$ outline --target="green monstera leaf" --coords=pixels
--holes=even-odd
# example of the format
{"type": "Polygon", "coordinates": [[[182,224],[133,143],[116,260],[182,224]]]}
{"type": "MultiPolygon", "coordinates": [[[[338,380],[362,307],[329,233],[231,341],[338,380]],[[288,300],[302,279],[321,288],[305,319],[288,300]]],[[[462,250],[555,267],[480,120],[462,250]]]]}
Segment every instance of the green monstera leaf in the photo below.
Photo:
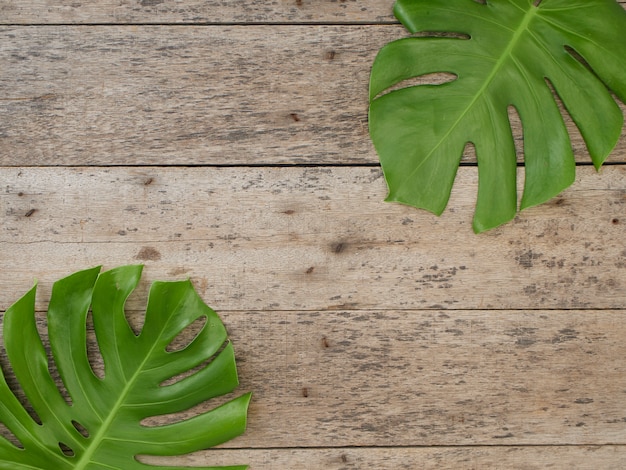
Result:
{"type": "Polygon", "coordinates": [[[517,210],[516,173],[516,152],[507,110],[514,106],[522,121],[525,178],[521,209],[545,202],[571,184],[575,177],[575,163],[570,140],[553,91],[557,94],[581,132],[595,166],[599,168],[616,145],[623,125],[623,116],[610,91],[626,103],[626,11],[612,0],[399,0],[395,3],[395,14],[410,32],[421,35],[395,41],[382,48],[373,65],[370,87],[370,134],[378,154],[389,189],[388,201],[395,201],[426,209],[438,215],[445,209],[464,147],[472,142],[477,154],[479,178],[478,196],[473,226],[477,233],[512,220],[517,210]],[[433,73],[452,73],[454,80],[442,84],[407,85],[406,80],[433,73]]]}
{"type": "MultiPolygon", "coordinates": [[[[0,373],[0,420],[14,437],[0,438],[0,469],[13,470],[117,469],[121,470],[181,468],[147,465],[136,460],[138,455],[177,455],[208,448],[233,438],[244,431],[250,394],[243,395],[203,414],[162,426],[149,426],[143,423],[146,418],[180,412],[207,400],[231,392],[238,384],[233,350],[224,327],[217,314],[202,301],[189,282],[155,282],[151,288],[144,321],[140,334],[136,335],[127,322],[124,310],[125,300],[138,284],[142,266],[126,266],[99,274],[99,268],[79,272],[57,282],[53,287],[47,315],[48,333],[52,356],[66,393],[58,388],[48,367],[48,357],[37,330],[35,320],[35,287],[6,311],[3,322],[4,345],[11,367],[31,409],[30,414],[8,385],[4,375],[0,373]],[[104,365],[103,379],[94,373],[87,351],[87,319],[90,308],[98,346],[104,365]],[[167,348],[183,329],[201,318],[206,321],[195,338],[182,349],[167,348]]],[[[205,470],[223,467],[201,467],[205,470]]]]}

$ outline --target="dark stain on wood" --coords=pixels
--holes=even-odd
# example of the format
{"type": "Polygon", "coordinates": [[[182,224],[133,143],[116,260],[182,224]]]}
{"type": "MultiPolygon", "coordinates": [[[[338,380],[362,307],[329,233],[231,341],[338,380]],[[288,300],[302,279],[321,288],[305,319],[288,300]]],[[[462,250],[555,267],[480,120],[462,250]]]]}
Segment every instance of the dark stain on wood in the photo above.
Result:
{"type": "Polygon", "coordinates": [[[315,268],[313,266],[309,267],[306,271],[306,274],[311,274],[313,273],[315,268]]]}
{"type": "Polygon", "coordinates": [[[591,398],[579,398],[575,400],[574,403],[578,404],[582,404],[584,405],[593,403],[595,401],[591,398]]]}
{"type": "Polygon", "coordinates": [[[322,344],[323,348],[329,348],[330,346],[330,345],[327,338],[326,337],[322,337],[322,344]]]}
{"type": "Polygon", "coordinates": [[[149,7],[158,5],[164,3],[165,0],[141,0],[140,4],[144,7],[149,7]]]}
{"type": "Polygon", "coordinates": [[[538,292],[537,285],[535,284],[525,286],[523,290],[526,295],[533,295],[537,293],[538,292]]]}
{"type": "Polygon", "coordinates": [[[178,276],[184,274],[186,274],[189,270],[183,267],[176,267],[168,272],[169,275],[174,276],[178,276]]]}
{"type": "Polygon", "coordinates": [[[37,209],[31,209],[25,213],[25,217],[30,217],[37,212],[37,209]]]}
{"type": "Polygon", "coordinates": [[[570,328],[560,329],[557,335],[552,338],[552,344],[562,343],[578,339],[578,331],[570,328]]]}
{"type": "Polygon", "coordinates": [[[334,60],[336,56],[336,52],[333,50],[329,50],[331,51],[327,51],[325,56],[327,60],[334,60]]]}
{"type": "Polygon", "coordinates": [[[537,332],[537,328],[523,327],[520,327],[505,331],[505,334],[516,339],[515,344],[517,347],[524,348],[530,347],[538,342],[538,340],[536,336],[537,332]]]}
{"type": "Polygon", "coordinates": [[[295,122],[300,122],[301,119],[297,113],[290,113],[290,115],[291,119],[295,122]]]}
{"type": "Polygon", "coordinates": [[[529,347],[533,345],[537,342],[535,339],[528,337],[517,338],[515,345],[519,347],[524,348],[525,348],[529,347]]]}
{"type": "Polygon", "coordinates": [[[331,245],[331,249],[335,254],[339,254],[345,251],[347,246],[347,244],[343,242],[338,242],[331,245]]]}
{"type": "Polygon", "coordinates": [[[304,398],[308,398],[309,396],[309,391],[307,387],[303,387],[302,390],[302,395],[304,398]]]}
{"type": "Polygon", "coordinates": [[[146,247],[142,247],[138,254],[137,253],[136,259],[146,261],[157,261],[161,259],[161,255],[159,251],[152,247],[144,246],[146,247]]]}
{"type": "Polygon", "coordinates": [[[532,268],[534,264],[534,260],[540,259],[543,255],[542,253],[535,253],[531,250],[527,250],[529,251],[522,252],[515,258],[519,265],[524,268],[532,268]]]}
{"type": "Polygon", "coordinates": [[[290,210],[286,210],[282,212],[283,214],[287,215],[291,215],[295,214],[295,210],[289,209],[290,210]]]}

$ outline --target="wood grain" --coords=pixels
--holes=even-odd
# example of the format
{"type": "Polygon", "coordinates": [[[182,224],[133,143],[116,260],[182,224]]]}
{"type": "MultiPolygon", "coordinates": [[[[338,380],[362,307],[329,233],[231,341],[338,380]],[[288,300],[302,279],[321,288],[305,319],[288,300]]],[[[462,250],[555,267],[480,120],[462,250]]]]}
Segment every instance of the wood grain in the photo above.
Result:
{"type": "MultiPolygon", "coordinates": [[[[196,406],[187,412],[147,419],[145,425],[163,424],[192,417],[242,393],[253,391],[246,434],[222,446],[237,449],[285,449],[351,447],[506,446],[626,444],[626,413],[623,406],[626,392],[626,363],[622,360],[626,351],[626,316],[623,311],[542,311],[419,311],[397,310],[346,311],[307,312],[271,311],[220,312],[235,347],[241,384],[238,390],[226,397],[196,406]]],[[[191,328],[177,346],[182,347],[198,333],[191,328]]],[[[130,311],[132,325],[140,325],[143,313],[130,311]]]]}
{"type": "MultiPolygon", "coordinates": [[[[112,1],[84,0],[80,2],[69,0],[58,0],[54,2],[45,2],[33,0],[5,0],[0,5],[0,24],[49,24],[62,23],[66,24],[97,23],[113,24],[118,23],[180,23],[184,24],[257,23],[328,23],[387,23],[396,21],[392,14],[393,0],[273,0],[248,1],[190,0],[183,2],[175,0],[130,0],[112,1]]],[[[623,0],[617,3],[626,4],[623,0]]]]}
{"type": "MultiPolygon", "coordinates": [[[[368,84],[370,67],[378,50],[387,42],[407,35],[399,25],[375,26],[244,26],[202,27],[160,26],[0,27],[0,166],[106,165],[167,165],[378,164],[378,158],[368,137],[368,84]]],[[[566,118],[578,162],[590,162],[584,143],[571,120],[566,118]]],[[[626,135],[622,136],[609,161],[626,163],[626,135]]],[[[521,124],[514,119],[514,133],[521,149],[521,124]]],[[[465,162],[476,162],[472,150],[467,150],[465,162]]]]}
{"type": "MultiPolygon", "coordinates": [[[[237,393],[254,392],[247,433],[221,447],[192,455],[159,460],[170,465],[251,465],[251,470],[452,469],[624,469],[626,460],[626,247],[626,133],[599,174],[593,170],[576,126],[566,117],[579,167],[576,184],[547,204],[522,212],[512,223],[476,237],[470,229],[477,179],[476,156],[467,148],[447,212],[440,218],[409,207],[383,203],[386,188],[367,129],[369,71],[377,51],[387,42],[407,35],[391,13],[393,0],[118,0],[0,0],[0,313],[38,280],[37,313],[42,331],[52,281],[92,265],[145,264],[144,280],[128,302],[130,322],[139,329],[150,281],[190,278],[205,301],[220,313],[234,341],[241,383],[237,393]]],[[[158,417],[150,422],[171,422],[222,403],[227,397],[199,406],[182,415],[158,417]]],[[[521,149],[522,127],[513,115],[513,131],[521,149]]],[[[189,329],[178,339],[184,344],[196,333],[189,329]]]]}
{"type": "Polygon", "coordinates": [[[50,2],[6,0],[0,6],[0,17],[3,23],[17,24],[82,23],[143,23],[198,23],[209,24],[232,23],[309,23],[313,22],[352,23],[358,22],[381,23],[394,21],[392,13],[393,0],[278,0],[245,1],[193,0],[182,2],[174,0],[139,0],[105,1],[89,0],[78,3],[68,0],[50,2]]]}
{"type": "Polygon", "coordinates": [[[385,470],[413,470],[417,468],[424,470],[452,469],[456,470],[483,469],[530,470],[560,469],[597,470],[622,470],[625,458],[623,447],[617,446],[587,447],[589,446],[571,447],[548,446],[544,447],[490,447],[479,448],[456,447],[444,448],[394,448],[388,449],[368,448],[306,449],[231,450],[219,449],[183,459],[170,459],[165,461],[170,463],[205,464],[209,462],[219,465],[235,465],[244,462],[250,464],[250,469],[255,469],[346,470],[374,469],[385,470]]]}
{"type": "Polygon", "coordinates": [[[254,391],[247,433],[226,446],[235,447],[422,446],[459,445],[626,444],[626,433],[624,404],[626,389],[625,341],[626,317],[622,311],[376,311],[300,312],[221,312],[232,336],[239,363],[242,391],[254,391]]]}
{"type": "MultiPolygon", "coordinates": [[[[476,167],[461,167],[447,212],[440,219],[419,209],[382,202],[387,188],[378,168],[22,168],[3,168],[3,189],[0,196],[3,218],[0,240],[0,282],[5,292],[25,292],[34,277],[46,283],[89,265],[146,263],[148,279],[190,276],[218,310],[250,309],[291,310],[394,308],[423,309],[622,308],[626,302],[626,252],[623,241],[626,224],[626,167],[609,165],[598,175],[591,167],[580,167],[575,185],[550,203],[522,212],[511,224],[479,236],[472,234],[471,221],[477,176],[476,167]]],[[[3,296],[1,308],[6,308],[10,299],[3,296]]]]}

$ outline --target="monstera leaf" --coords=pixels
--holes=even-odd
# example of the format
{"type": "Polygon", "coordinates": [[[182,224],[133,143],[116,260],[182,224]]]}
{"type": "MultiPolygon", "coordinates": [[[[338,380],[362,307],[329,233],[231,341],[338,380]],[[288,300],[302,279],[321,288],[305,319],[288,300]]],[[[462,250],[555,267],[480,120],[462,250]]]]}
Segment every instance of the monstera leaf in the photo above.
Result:
{"type": "Polygon", "coordinates": [[[244,431],[250,394],[244,395],[203,414],[162,426],[149,426],[143,422],[147,417],[180,412],[206,400],[231,392],[238,384],[232,345],[228,341],[225,329],[215,312],[205,305],[188,282],[157,282],[151,287],[143,329],[137,336],[127,322],[124,311],[125,301],[140,279],[142,266],[126,266],[99,274],[99,268],[79,272],[57,282],[53,288],[47,316],[48,332],[53,359],[63,383],[59,390],[48,368],[48,357],[35,326],[35,287],[6,311],[3,323],[4,344],[10,364],[28,403],[29,413],[8,385],[4,375],[0,374],[0,419],[14,437],[0,438],[0,468],[8,470],[118,469],[122,470],[184,468],[155,466],[139,463],[137,455],[177,455],[207,448],[231,439],[244,431]],[[86,324],[90,307],[98,346],[104,363],[103,379],[93,372],[88,355],[86,324]],[[166,349],[184,328],[199,319],[204,319],[204,326],[187,347],[166,349]]]}
{"type": "Polygon", "coordinates": [[[391,42],[381,50],[373,65],[370,88],[370,131],[390,191],[387,199],[426,209],[438,215],[445,209],[464,147],[471,142],[475,147],[478,162],[479,182],[474,228],[477,233],[513,219],[517,206],[516,179],[516,150],[509,122],[508,107],[513,106],[522,120],[525,178],[521,209],[544,202],[571,184],[575,176],[575,162],[569,137],[553,92],[557,94],[581,132],[595,166],[599,168],[615,146],[623,126],[623,116],[610,91],[626,102],[626,12],[613,0],[398,0],[395,5],[395,14],[410,31],[419,35],[391,42]],[[451,73],[454,80],[441,84],[414,85],[405,81],[432,73],[451,73]]]}

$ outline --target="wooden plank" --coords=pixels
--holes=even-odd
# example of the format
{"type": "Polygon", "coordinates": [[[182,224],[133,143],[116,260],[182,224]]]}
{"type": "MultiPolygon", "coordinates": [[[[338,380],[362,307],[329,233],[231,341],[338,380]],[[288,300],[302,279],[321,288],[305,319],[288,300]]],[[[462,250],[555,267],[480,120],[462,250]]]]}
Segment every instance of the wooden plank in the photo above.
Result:
{"type": "MultiPolygon", "coordinates": [[[[373,468],[381,470],[413,470],[417,468],[424,470],[438,470],[445,469],[458,470],[481,469],[534,470],[554,469],[602,470],[623,470],[626,457],[624,448],[619,446],[586,447],[572,447],[545,446],[547,447],[491,447],[473,448],[461,447],[439,448],[348,448],[326,449],[288,449],[248,450],[216,449],[191,457],[161,460],[170,464],[205,465],[209,464],[224,465],[249,464],[251,469],[258,470],[286,469],[315,470],[360,470],[366,468],[373,468]]],[[[157,462],[156,458],[143,461],[157,462]]]]}
{"type": "MultiPolygon", "coordinates": [[[[375,310],[369,311],[286,312],[282,311],[220,312],[234,342],[241,385],[235,393],[176,415],[147,419],[145,425],[162,424],[194,416],[248,390],[253,392],[246,433],[223,446],[236,449],[350,447],[382,447],[568,445],[626,444],[626,364],[623,359],[626,349],[626,316],[623,311],[499,311],[418,311],[375,310]]],[[[197,333],[193,329],[184,334],[187,342],[197,333]]],[[[131,323],[138,324],[139,312],[132,312],[131,323]]]]}
{"type": "Polygon", "coordinates": [[[183,2],[172,0],[141,0],[105,1],[89,0],[78,3],[67,0],[58,0],[52,3],[33,0],[6,0],[0,6],[0,17],[3,24],[47,24],[62,23],[66,24],[97,23],[198,23],[209,24],[232,23],[387,23],[395,21],[392,14],[393,0],[362,0],[354,1],[315,0],[247,1],[191,0],[183,2]]]}
{"type": "MultiPolygon", "coordinates": [[[[625,195],[626,167],[609,165],[598,175],[591,167],[580,167],[575,185],[550,203],[526,210],[510,224],[478,236],[471,234],[471,222],[477,178],[476,167],[461,167],[447,212],[440,218],[414,208],[382,202],[387,189],[378,168],[62,168],[2,168],[0,200],[3,223],[0,229],[0,283],[5,293],[25,292],[35,277],[46,283],[89,265],[113,265],[146,262],[148,279],[190,276],[216,308],[223,310],[255,309],[306,310],[328,309],[407,308],[506,309],[513,308],[621,308],[626,304],[625,195]]],[[[4,295],[0,308],[6,308],[10,299],[4,295]]]]}
{"type": "Polygon", "coordinates": [[[553,445],[626,444],[625,410],[626,376],[625,352],[626,317],[623,311],[378,311],[221,313],[232,337],[239,362],[242,391],[253,390],[248,432],[227,446],[240,447],[402,446],[459,445],[553,445]]]}
{"type": "MultiPolygon", "coordinates": [[[[371,164],[379,162],[369,138],[367,121],[369,72],[376,53],[387,41],[407,35],[400,26],[347,26],[151,27],[0,27],[0,159],[0,166],[47,165],[160,165],[371,164]]],[[[573,123],[568,119],[577,161],[590,162],[584,144],[573,123]]],[[[626,162],[626,134],[608,160],[615,162],[626,162]]],[[[521,126],[515,121],[514,134],[521,140],[521,126]]],[[[468,150],[464,161],[475,162],[473,154],[468,150]]]]}
{"type": "Polygon", "coordinates": [[[341,0],[283,0],[279,1],[265,0],[250,2],[207,0],[190,0],[183,2],[175,0],[134,0],[112,1],[85,0],[79,3],[69,0],[58,0],[52,3],[33,0],[5,0],[0,6],[0,24],[86,24],[103,23],[107,24],[128,23],[199,23],[208,24],[231,23],[309,23],[313,22],[352,23],[389,23],[395,20],[392,14],[393,0],[341,0]]]}

